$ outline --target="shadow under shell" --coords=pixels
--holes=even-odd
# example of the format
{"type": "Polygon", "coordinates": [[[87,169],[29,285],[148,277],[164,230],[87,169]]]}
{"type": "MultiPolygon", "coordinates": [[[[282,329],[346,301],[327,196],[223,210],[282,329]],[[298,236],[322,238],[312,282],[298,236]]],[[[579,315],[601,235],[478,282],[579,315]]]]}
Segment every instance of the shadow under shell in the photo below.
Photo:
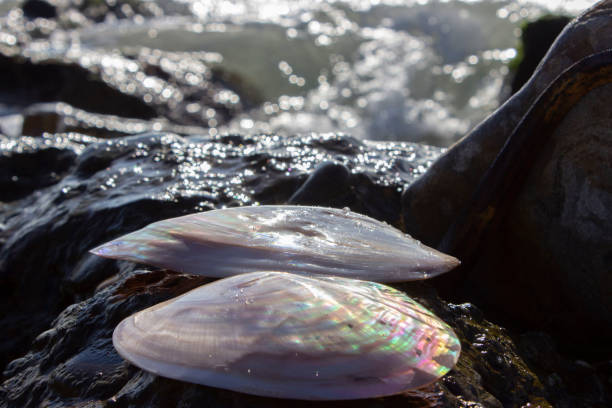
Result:
{"type": "Polygon", "coordinates": [[[224,279],[202,286],[183,295],[130,316],[119,324],[113,334],[114,346],[122,356],[137,366],[161,376],[263,396],[311,400],[334,400],[368,398],[394,394],[429,384],[446,374],[457,362],[461,345],[452,329],[430,312],[401,292],[378,283],[335,277],[312,278],[281,272],[254,272],[224,279]]]}

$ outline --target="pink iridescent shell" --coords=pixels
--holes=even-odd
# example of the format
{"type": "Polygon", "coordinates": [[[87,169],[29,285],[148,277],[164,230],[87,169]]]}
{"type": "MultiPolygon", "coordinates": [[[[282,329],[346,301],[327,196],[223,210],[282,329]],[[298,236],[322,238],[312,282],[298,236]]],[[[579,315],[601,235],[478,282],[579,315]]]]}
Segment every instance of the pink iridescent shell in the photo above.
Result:
{"type": "Polygon", "coordinates": [[[222,277],[262,270],[274,270],[311,275],[330,275],[385,282],[405,281],[430,278],[453,268],[459,264],[458,260],[426,246],[387,224],[347,210],[320,207],[284,206],[255,206],[216,210],[160,221],[95,248],[92,252],[101,256],[149,264],[182,272],[215,277],[222,277]]]}
{"type": "Polygon", "coordinates": [[[113,343],[122,356],[139,367],[162,376],[263,396],[312,400],[329,400],[367,398],[394,394],[431,383],[447,373],[457,361],[460,351],[460,344],[452,329],[426,309],[399,291],[378,283],[335,277],[312,278],[301,275],[277,272],[255,272],[231,277],[205,285],[176,298],[142,311],[122,321],[114,331],[113,343]]]}

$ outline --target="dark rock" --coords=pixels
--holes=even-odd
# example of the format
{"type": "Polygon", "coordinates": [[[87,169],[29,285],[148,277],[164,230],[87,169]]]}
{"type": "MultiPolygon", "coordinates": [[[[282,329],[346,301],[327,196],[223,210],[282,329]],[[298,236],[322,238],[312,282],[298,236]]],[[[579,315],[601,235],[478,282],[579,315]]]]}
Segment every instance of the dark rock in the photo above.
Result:
{"type": "Polygon", "coordinates": [[[189,10],[187,5],[161,2],[153,2],[142,0],[71,0],[62,9],[62,17],[65,18],[76,13],[80,13],[88,24],[105,22],[104,21],[110,19],[128,19],[133,18],[138,15],[145,17],[161,17],[167,12],[171,14],[187,15],[189,10]]]}
{"type": "Polygon", "coordinates": [[[91,294],[101,283],[115,276],[120,270],[118,263],[111,260],[101,258],[92,254],[84,256],[76,266],[67,275],[63,284],[63,290],[71,294],[74,299],[80,300],[91,295],[91,294]]]}
{"type": "MultiPolygon", "coordinates": [[[[121,54],[109,52],[84,50],[71,52],[61,57],[51,54],[42,46],[39,51],[25,53],[17,46],[10,48],[0,48],[0,102],[13,106],[25,107],[34,104],[48,102],[62,102],[76,108],[76,112],[42,110],[26,121],[26,133],[34,135],[48,127],[57,131],[81,127],[90,129],[90,134],[109,136],[147,131],[136,119],[147,120],[157,117],[166,119],[152,124],[155,131],[167,130],[174,131],[170,124],[186,126],[215,127],[222,125],[252,103],[224,85],[213,82],[208,62],[211,58],[207,53],[175,53],[143,48],[121,54]],[[115,118],[98,118],[91,114],[99,114],[131,119],[122,124],[115,118]],[[105,134],[105,121],[110,132],[105,134]],[[101,128],[96,134],[95,127],[101,128]]],[[[195,133],[190,129],[185,127],[186,133],[195,133]]]]}
{"type": "Polygon", "coordinates": [[[0,55],[0,101],[9,104],[29,104],[35,102],[42,102],[61,101],[88,111],[119,116],[147,119],[154,118],[155,110],[138,98],[121,92],[111,87],[99,78],[94,77],[91,72],[76,64],[68,62],[49,60],[41,63],[22,58],[14,58],[0,55]]]}
{"type": "Polygon", "coordinates": [[[300,187],[288,200],[288,204],[326,206],[340,208],[351,208],[358,212],[368,214],[377,219],[383,219],[395,226],[401,226],[402,222],[398,205],[400,198],[400,190],[394,186],[380,186],[375,183],[370,176],[362,174],[352,174],[343,164],[330,162],[321,164],[306,180],[300,187]]]}
{"type": "Polygon", "coordinates": [[[44,0],[27,0],[23,3],[22,8],[23,12],[26,17],[31,19],[38,18],[44,18],[51,19],[57,17],[57,11],[55,6],[44,0]]]}
{"type": "Polygon", "coordinates": [[[408,187],[404,193],[403,204],[407,232],[431,246],[438,245],[446,232],[462,210],[465,204],[474,194],[481,178],[491,165],[518,123],[543,90],[562,72],[574,63],[591,54],[611,48],[612,27],[609,23],[612,16],[612,1],[604,0],[567,25],[547,55],[546,59],[523,88],[496,111],[456,144],[434,164],[426,174],[408,187]]]}
{"type": "Polygon", "coordinates": [[[588,348],[592,359],[608,358],[612,353],[609,346],[612,335],[611,301],[612,282],[608,263],[612,246],[612,214],[607,210],[612,204],[612,174],[609,164],[612,160],[610,124],[612,100],[612,52],[604,52],[585,59],[556,80],[521,123],[483,179],[475,197],[447,234],[443,247],[464,261],[464,274],[454,275],[460,281],[450,284],[454,293],[462,292],[490,310],[510,317],[525,327],[547,330],[562,342],[562,346],[584,354],[588,348]],[[516,301],[518,293],[533,294],[516,301]],[[506,308],[510,301],[514,307],[506,308]]]}
{"type": "MultiPolygon", "coordinates": [[[[422,146],[386,143],[365,145],[353,139],[338,135],[279,138],[271,135],[253,136],[193,137],[188,140],[169,134],[148,134],[106,141],[78,135],[58,135],[39,138],[2,139],[5,152],[54,148],[71,153],[75,157],[60,181],[0,208],[0,242],[0,329],[4,335],[0,344],[4,367],[0,398],[6,407],[28,407],[43,404],[63,406],[250,406],[255,407],[286,406],[289,401],[263,398],[166,379],[142,371],[122,360],[112,347],[111,336],[115,324],[129,315],[209,281],[205,278],[158,270],[138,271],[132,263],[99,259],[86,252],[98,244],[159,219],[227,205],[251,204],[260,199],[284,204],[308,178],[316,181],[319,176],[311,176],[320,159],[327,164],[317,172],[337,174],[350,181],[352,208],[399,226],[399,187],[411,181],[441,150],[422,146]]],[[[483,406],[492,407],[533,405],[582,406],[580,401],[610,403],[601,379],[607,374],[606,365],[588,365],[560,356],[553,346],[529,337],[521,338],[518,349],[506,331],[486,320],[483,312],[471,304],[453,305],[440,300],[430,283],[411,282],[397,286],[424,304],[454,328],[462,342],[463,352],[456,367],[440,381],[428,387],[388,398],[334,403],[337,407],[372,407],[419,406],[428,407],[483,406]],[[551,364],[541,365],[543,357],[551,364]]],[[[290,405],[326,407],[330,404],[292,401],[290,405]]]]}
{"type": "Polygon", "coordinates": [[[315,169],[315,170],[295,193],[289,198],[288,203],[292,204],[311,205],[319,205],[335,207],[339,207],[348,206],[347,196],[351,193],[350,171],[340,163],[323,163],[315,169]]]}
{"type": "MultiPolygon", "coordinates": [[[[64,310],[48,329],[36,340],[34,349],[23,357],[10,363],[5,372],[6,379],[0,391],[8,406],[35,407],[43,400],[51,404],[73,404],[80,401],[106,405],[159,407],[174,406],[223,406],[280,407],[288,405],[289,401],[259,397],[162,378],[142,371],[122,360],[112,347],[111,336],[113,328],[120,320],[137,311],[165,300],[207,282],[206,278],[163,271],[135,271],[123,270],[115,282],[95,292],[93,296],[64,310]]],[[[436,312],[455,327],[462,341],[464,351],[456,368],[440,382],[422,389],[395,396],[370,400],[334,402],[335,407],[394,407],[398,406],[451,407],[462,403],[474,406],[514,406],[543,402],[544,388],[521,360],[512,342],[500,328],[485,321],[480,313],[472,314],[473,307],[469,305],[448,305],[438,299],[430,288],[424,287],[412,289],[436,306],[436,312]]],[[[329,407],[330,402],[291,401],[291,405],[297,407],[329,407]]]]}
{"type": "Polygon", "coordinates": [[[119,136],[134,135],[154,131],[174,133],[185,135],[204,134],[208,130],[201,127],[176,125],[163,118],[151,120],[134,119],[88,112],[60,102],[58,103],[44,103],[32,105],[23,110],[23,121],[21,134],[29,136],[41,136],[46,133],[64,133],[75,132],[85,135],[103,138],[111,138],[119,136]]]}
{"type": "Polygon", "coordinates": [[[89,26],[111,20],[132,19],[137,16],[150,17],[162,17],[165,13],[186,15],[189,11],[187,6],[180,4],[157,4],[144,0],[35,0],[25,0],[21,6],[24,16],[32,22],[37,18],[55,19],[59,26],[65,29],[71,29],[77,27],[89,26]]]}
{"type": "Polygon", "coordinates": [[[522,330],[544,330],[554,335],[562,349],[582,353],[589,351],[596,361],[609,358],[612,333],[612,285],[609,262],[612,245],[612,217],[608,209],[612,204],[610,133],[609,129],[612,101],[612,78],[612,52],[604,51],[582,59],[555,79],[559,71],[586,53],[609,48],[612,44],[601,37],[603,33],[611,33],[612,1],[602,1],[565,29],[530,82],[507,103],[433,165],[426,175],[408,187],[403,198],[405,220],[408,232],[463,260],[462,269],[438,280],[438,289],[456,301],[469,300],[477,303],[506,324],[518,325],[522,330]],[[538,99],[523,116],[527,94],[538,99]],[[512,131],[509,120],[520,120],[520,124],[512,131]],[[507,142],[500,153],[498,142],[507,142]]]}
{"type": "Polygon", "coordinates": [[[550,391],[549,400],[555,407],[604,407],[609,402],[610,390],[610,384],[605,382],[605,368],[601,366],[597,368],[582,360],[562,359],[557,351],[556,342],[547,334],[540,332],[530,332],[521,335],[518,343],[521,354],[529,365],[538,375],[547,386],[550,391]]]}
{"type": "Polygon", "coordinates": [[[21,149],[5,150],[2,146],[9,140],[0,136],[0,201],[12,201],[23,197],[38,189],[54,184],[60,181],[74,163],[76,156],[74,151],[54,147],[42,148],[33,150],[21,149]]]}
{"type": "Polygon", "coordinates": [[[564,27],[569,23],[571,19],[565,16],[546,16],[522,26],[521,43],[519,47],[519,55],[520,61],[515,71],[512,75],[511,90],[511,95],[516,93],[530,78],[552,44],[564,27]]]}

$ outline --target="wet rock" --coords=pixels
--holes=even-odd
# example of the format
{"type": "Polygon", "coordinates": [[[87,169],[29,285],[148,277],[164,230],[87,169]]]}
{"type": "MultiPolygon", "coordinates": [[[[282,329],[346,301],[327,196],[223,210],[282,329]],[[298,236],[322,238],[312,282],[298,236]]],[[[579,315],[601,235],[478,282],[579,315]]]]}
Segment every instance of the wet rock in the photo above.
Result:
{"type": "Polygon", "coordinates": [[[518,341],[519,350],[521,354],[546,385],[550,391],[549,400],[555,407],[572,407],[576,406],[603,407],[609,402],[611,384],[606,383],[605,368],[601,366],[597,368],[583,360],[562,359],[558,353],[556,343],[549,335],[541,332],[529,332],[521,335],[518,341]]]}
{"type": "MultiPolygon", "coordinates": [[[[111,337],[113,328],[120,320],[137,311],[182,293],[209,281],[205,278],[163,271],[143,271],[124,269],[115,282],[98,290],[88,299],[68,307],[55,320],[50,328],[36,339],[34,349],[24,356],[10,363],[5,371],[6,380],[0,390],[2,396],[9,406],[36,406],[43,400],[50,404],[72,404],[82,401],[107,405],[160,407],[169,406],[198,406],[204,403],[214,406],[248,406],[253,407],[286,406],[288,401],[253,396],[166,379],[141,371],[120,358],[112,346],[111,337]]],[[[544,402],[544,388],[516,353],[516,349],[502,329],[483,320],[482,314],[470,305],[456,305],[446,304],[437,298],[431,288],[421,287],[412,290],[436,305],[436,312],[455,327],[463,343],[464,351],[456,368],[441,381],[431,386],[400,395],[372,400],[334,402],[333,407],[394,407],[398,406],[451,407],[463,404],[473,406],[519,406],[530,402],[535,404],[544,402]]],[[[290,401],[294,407],[328,407],[331,402],[290,401]]]]}
{"type": "MultiPolygon", "coordinates": [[[[62,102],[91,114],[113,115],[124,118],[147,120],[160,117],[172,125],[214,128],[223,125],[238,114],[262,103],[262,97],[251,83],[240,76],[226,71],[220,64],[222,55],[210,52],[171,52],[140,47],[108,50],[88,47],[75,40],[73,28],[86,28],[92,36],[104,36],[104,29],[112,29],[114,19],[131,18],[135,26],[142,26],[142,20],[147,17],[156,18],[178,12],[190,13],[185,5],[175,2],[161,3],[137,0],[101,1],[59,0],[52,3],[58,9],[56,18],[27,18],[22,10],[14,8],[6,15],[0,16],[0,102],[12,111],[23,109],[33,104],[53,102],[62,102]]],[[[153,130],[174,131],[167,127],[153,130]]],[[[88,126],[91,135],[96,127],[88,126]]],[[[54,121],[51,113],[48,120],[54,121]]]]}
{"type": "Polygon", "coordinates": [[[133,19],[138,16],[149,17],[159,17],[165,15],[167,10],[171,14],[178,11],[186,10],[187,6],[182,4],[174,4],[170,1],[169,4],[139,0],[67,0],[62,8],[62,18],[68,17],[72,14],[79,13],[83,15],[88,24],[101,22],[115,19],[119,20],[124,19],[133,19]]]}
{"type": "Polygon", "coordinates": [[[399,208],[400,190],[395,186],[380,186],[375,183],[370,176],[362,174],[352,174],[342,163],[328,162],[318,166],[288,200],[288,204],[326,206],[340,208],[352,208],[361,213],[366,213],[377,219],[383,219],[397,226],[401,226],[400,207],[399,208]]]}
{"type": "Polygon", "coordinates": [[[214,81],[209,65],[218,60],[219,56],[213,53],[176,53],[142,48],[122,53],[75,49],[60,57],[49,53],[52,46],[21,49],[17,46],[0,48],[0,102],[12,107],[23,107],[42,102],[63,102],[75,108],[92,113],[144,120],[156,118],[164,118],[171,123],[185,126],[214,127],[222,125],[250,104],[249,100],[223,85],[214,81]]]}
{"type": "MultiPolygon", "coordinates": [[[[363,143],[342,135],[327,135],[283,138],[269,135],[180,138],[174,134],[150,134],[106,140],[72,134],[27,138],[4,138],[1,147],[4,152],[52,149],[71,153],[73,159],[59,181],[0,208],[0,290],[0,330],[5,333],[0,344],[4,367],[0,398],[9,407],[39,406],[43,402],[50,405],[131,406],[200,406],[204,401],[212,406],[287,406],[287,401],[256,397],[157,377],[140,370],[121,359],[112,347],[111,334],[116,324],[126,316],[205,283],[208,279],[159,270],[138,270],[136,265],[97,258],[86,252],[98,244],[156,220],[207,209],[258,202],[283,203],[293,196],[311,200],[335,198],[331,189],[318,189],[317,184],[329,185],[329,175],[345,180],[351,208],[399,226],[400,187],[409,182],[440,153],[440,149],[406,144],[363,143]]],[[[560,355],[553,346],[528,336],[520,338],[518,348],[507,331],[487,321],[483,312],[471,304],[456,305],[441,301],[432,285],[424,281],[398,285],[454,327],[462,342],[463,353],[455,370],[430,387],[387,398],[333,403],[340,407],[447,406],[522,406],[526,404],[545,406],[580,406],[580,401],[609,403],[609,394],[601,385],[607,366],[576,363],[560,355]],[[585,379],[571,388],[567,385],[579,375],[585,379]]],[[[329,406],[330,403],[290,402],[301,406],[329,406]]]]}
{"type": "Polygon", "coordinates": [[[464,271],[454,277],[453,291],[471,299],[530,328],[543,329],[555,335],[564,348],[598,359],[610,356],[609,340],[612,336],[611,300],[612,286],[609,271],[610,249],[612,245],[612,215],[608,210],[612,204],[612,175],[609,164],[612,160],[610,123],[612,112],[612,52],[604,52],[584,60],[558,78],[525,118],[483,179],[476,195],[445,237],[443,247],[464,261],[464,271]],[[517,293],[532,294],[515,303],[517,293]]]}
{"type": "Polygon", "coordinates": [[[100,78],[93,77],[91,72],[78,65],[67,61],[50,60],[34,62],[27,58],[0,56],[0,86],[2,90],[0,94],[1,101],[9,105],[25,105],[37,102],[61,101],[88,111],[134,118],[149,119],[155,117],[155,111],[139,98],[121,92],[108,85],[100,78]]]}
{"type": "MultiPolygon", "coordinates": [[[[95,245],[159,219],[224,206],[259,202],[282,203],[293,197],[329,199],[329,194],[318,195],[317,183],[327,184],[329,174],[347,181],[352,208],[399,226],[400,186],[410,182],[441,150],[417,145],[385,143],[367,145],[346,136],[330,135],[282,138],[268,135],[181,138],[175,135],[156,133],[106,140],[72,134],[27,138],[3,138],[1,146],[4,153],[53,149],[69,153],[73,158],[60,180],[0,208],[0,289],[0,329],[5,335],[0,343],[3,371],[0,399],[7,407],[26,407],[44,404],[64,406],[198,406],[205,403],[215,406],[286,406],[288,401],[263,398],[161,378],[142,371],[122,360],[112,347],[111,334],[116,324],[128,315],[209,281],[205,278],[158,270],[138,270],[135,264],[101,259],[86,252],[95,245]]],[[[462,342],[463,352],[456,369],[434,385],[393,397],[333,403],[336,407],[455,406],[499,407],[531,405],[580,406],[579,401],[610,402],[598,383],[589,388],[589,381],[604,377],[606,367],[571,362],[557,353],[554,347],[527,336],[520,339],[518,348],[506,331],[485,319],[484,313],[471,304],[454,305],[441,300],[428,282],[414,282],[398,285],[454,327],[462,342]],[[586,379],[563,393],[557,392],[571,381],[576,375],[586,379]]],[[[290,401],[297,406],[330,406],[326,403],[290,401]]]]}
{"type": "Polygon", "coordinates": [[[439,278],[438,287],[455,300],[469,299],[508,323],[517,324],[524,330],[544,330],[553,335],[562,349],[590,355],[595,361],[610,357],[609,340],[612,336],[612,283],[609,266],[612,243],[612,215],[607,209],[612,205],[612,177],[609,164],[612,160],[610,123],[612,98],[612,67],[612,53],[604,51],[583,58],[553,81],[552,76],[586,53],[611,47],[609,35],[605,41],[600,34],[611,33],[612,1],[603,1],[567,26],[532,79],[520,92],[438,161],[426,175],[408,187],[403,198],[405,220],[408,232],[463,260],[462,269],[452,275],[439,278]],[[517,105],[528,93],[539,98],[522,117],[516,115],[524,109],[517,105]],[[486,162],[500,147],[494,145],[502,141],[507,141],[494,162],[486,162]],[[511,132],[510,121],[521,118],[520,124],[511,132]]]}
{"type": "Polygon", "coordinates": [[[348,201],[347,197],[350,193],[351,188],[350,173],[346,167],[338,163],[323,163],[315,170],[293,195],[289,198],[288,203],[292,204],[311,205],[321,205],[335,207],[343,207],[348,201]]]}
{"type": "MultiPolygon", "coordinates": [[[[51,150],[56,157],[71,157],[50,185],[35,191],[23,190],[30,194],[1,208],[0,253],[0,330],[7,335],[0,340],[1,365],[25,352],[33,338],[46,329],[63,308],[90,295],[93,288],[116,272],[116,268],[92,260],[87,251],[101,243],[160,219],[225,206],[265,203],[284,203],[292,196],[315,166],[322,161],[340,161],[355,176],[353,208],[398,225],[399,190],[404,183],[409,182],[439,154],[440,149],[406,144],[384,144],[368,146],[346,136],[332,135],[300,137],[256,136],[192,137],[187,139],[171,134],[153,133],[129,137],[105,140],[75,134],[46,136],[39,138],[2,138],[0,148],[5,157],[16,157],[23,152],[35,156],[51,150]]],[[[20,162],[11,162],[9,175],[20,162]]]]}
{"type": "Polygon", "coordinates": [[[31,21],[37,18],[56,19],[60,27],[67,29],[89,26],[106,21],[126,19],[134,19],[138,17],[161,17],[167,11],[171,14],[176,11],[185,10],[185,6],[178,4],[157,4],[144,0],[55,0],[50,2],[43,0],[26,0],[21,7],[25,17],[31,21]]]}
{"type": "Polygon", "coordinates": [[[31,136],[41,136],[45,133],[65,133],[74,132],[90,136],[105,138],[111,138],[154,131],[169,132],[185,135],[202,134],[206,133],[207,129],[195,126],[185,126],[173,124],[165,119],[142,120],[88,112],[61,102],[56,103],[44,103],[31,105],[23,111],[23,122],[20,134],[31,136]]]}
{"type": "MultiPolygon", "coordinates": [[[[29,149],[22,144],[16,143],[14,147],[10,149],[0,148],[0,192],[1,190],[0,201],[8,202],[21,198],[37,190],[59,182],[74,163],[77,154],[69,149],[64,149],[52,146],[41,146],[37,149],[29,149]]],[[[4,147],[10,143],[9,139],[0,134],[0,146],[4,147]]]]}
{"type": "Polygon", "coordinates": [[[574,63],[591,54],[611,48],[612,26],[609,22],[612,17],[612,0],[603,0],[567,25],[548,53],[544,61],[525,86],[496,111],[456,144],[431,167],[427,174],[408,187],[404,193],[403,202],[403,210],[408,232],[422,240],[426,244],[436,246],[463,208],[465,204],[474,194],[481,178],[490,166],[512,132],[531,105],[547,86],[562,72],[574,63]]]}

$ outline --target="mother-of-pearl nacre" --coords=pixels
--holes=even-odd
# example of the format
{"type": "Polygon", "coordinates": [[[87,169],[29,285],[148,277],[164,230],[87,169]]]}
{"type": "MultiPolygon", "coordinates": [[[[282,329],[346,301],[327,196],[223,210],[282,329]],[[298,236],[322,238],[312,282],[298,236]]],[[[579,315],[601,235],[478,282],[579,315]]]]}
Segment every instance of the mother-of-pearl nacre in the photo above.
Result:
{"type": "Polygon", "coordinates": [[[137,313],[121,322],[114,331],[113,343],[122,356],[141,368],[163,376],[262,396],[314,400],[353,399],[390,395],[431,383],[447,373],[457,361],[460,351],[460,344],[452,329],[430,312],[401,292],[378,283],[335,277],[314,277],[278,272],[254,272],[235,276],[204,285],[181,296],[137,313]]]}
{"type": "Polygon", "coordinates": [[[223,277],[261,270],[280,270],[294,273],[342,276],[384,282],[395,282],[430,278],[453,268],[460,263],[457,259],[425,246],[395,228],[366,216],[346,210],[320,207],[294,206],[253,206],[216,210],[160,221],[95,248],[92,252],[101,256],[149,264],[182,272],[215,277],[223,277]]]}

